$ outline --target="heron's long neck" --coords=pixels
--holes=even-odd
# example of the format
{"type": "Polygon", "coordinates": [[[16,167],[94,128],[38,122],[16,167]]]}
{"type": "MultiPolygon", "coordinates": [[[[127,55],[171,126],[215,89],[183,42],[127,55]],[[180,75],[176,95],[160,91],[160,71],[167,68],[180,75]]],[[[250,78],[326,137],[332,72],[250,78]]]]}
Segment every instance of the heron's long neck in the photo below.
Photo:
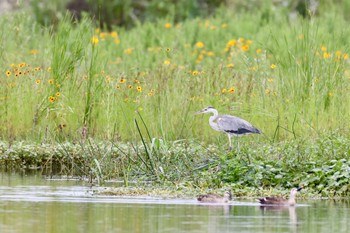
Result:
{"type": "Polygon", "coordinates": [[[218,111],[216,109],[212,109],[211,112],[215,115],[210,116],[209,121],[210,126],[215,130],[219,130],[219,129],[216,122],[215,121],[218,116],[218,111]]]}

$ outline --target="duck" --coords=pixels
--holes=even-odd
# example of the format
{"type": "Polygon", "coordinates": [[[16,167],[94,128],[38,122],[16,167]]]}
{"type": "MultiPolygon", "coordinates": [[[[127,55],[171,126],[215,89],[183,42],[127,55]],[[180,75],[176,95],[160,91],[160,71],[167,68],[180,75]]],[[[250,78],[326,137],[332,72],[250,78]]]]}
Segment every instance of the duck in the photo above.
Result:
{"type": "Polygon", "coordinates": [[[226,203],[232,200],[232,196],[231,191],[227,190],[229,191],[225,191],[224,196],[222,196],[215,194],[211,194],[199,195],[197,198],[198,201],[204,203],[226,203]]]}
{"type": "Polygon", "coordinates": [[[295,201],[296,194],[303,188],[292,188],[289,199],[287,199],[280,197],[266,197],[258,199],[259,203],[263,205],[283,205],[294,206],[296,203],[296,199],[295,201]]]}

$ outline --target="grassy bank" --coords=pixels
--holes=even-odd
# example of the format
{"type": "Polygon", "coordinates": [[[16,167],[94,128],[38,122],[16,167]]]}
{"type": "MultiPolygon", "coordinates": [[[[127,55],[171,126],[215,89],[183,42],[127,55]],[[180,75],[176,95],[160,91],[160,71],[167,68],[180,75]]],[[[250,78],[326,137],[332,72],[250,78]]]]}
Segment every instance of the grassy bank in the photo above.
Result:
{"type": "Polygon", "coordinates": [[[129,144],[106,142],[97,143],[91,140],[83,144],[79,143],[40,144],[16,143],[9,148],[7,144],[1,144],[1,150],[0,165],[9,171],[17,168],[41,170],[44,175],[51,176],[62,176],[81,177],[94,183],[103,184],[107,181],[116,179],[122,182],[124,187],[131,187],[130,192],[144,192],[154,186],[170,194],[177,195],[181,192],[189,194],[207,190],[221,190],[230,189],[234,191],[236,196],[256,196],[267,193],[286,192],[292,187],[303,186],[304,196],[323,197],[348,197],[349,191],[350,163],[348,159],[350,148],[350,140],[337,133],[325,135],[314,141],[302,140],[293,140],[277,143],[253,144],[249,142],[243,142],[239,152],[233,151],[229,153],[215,145],[202,145],[193,141],[183,140],[170,143],[159,139],[145,139],[145,144],[129,144]]]}
{"type": "Polygon", "coordinates": [[[1,166],[7,169],[20,168],[41,169],[46,175],[59,174],[85,177],[100,183],[111,178],[121,177],[127,187],[130,180],[149,180],[180,188],[207,189],[230,188],[240,195],[247,195],[261,189],[286,189],[303,183],[307,191],[322,196],[347,196],[349,172],[350,68],[349,58],[350,30],[343,14],[336,8],[319,16],[301,17],[290,21],[282,9],[267,13],[265,9],[251,13],[234,13],[220,9],[212,18],[188,20],[174,24],[171,18],[140,24],[129,30],[115,27],[111,32],[98,28],[87,17],[80,22],[71,22],[70,17],[64,17],[55,27],[49,28],[38,25],[27,11],[0,17],[1,38],[0,66],[2,74],[0,78],[0,139],[4,142],[1,146],[1,166]],[[194,116],[193,113],[209,105],[216,107],[220,113],[228,113],[245,118],[264,133],[260,136],[252,136],[240,139],[241,150],[227,153],[227,136],[212,131],[207,122],[209,116],[194,116]]]}

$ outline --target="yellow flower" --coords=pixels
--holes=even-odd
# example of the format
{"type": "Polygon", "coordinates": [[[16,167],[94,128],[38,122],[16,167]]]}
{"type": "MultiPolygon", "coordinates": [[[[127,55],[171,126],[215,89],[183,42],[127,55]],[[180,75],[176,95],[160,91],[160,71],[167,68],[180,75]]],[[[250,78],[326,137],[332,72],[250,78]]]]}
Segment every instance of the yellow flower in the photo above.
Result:
{"type": "Polygon", "coordinates": [[[142,87],[141,86],[137,86],[137,88],[136,88],[138,92],[142,92],[142,87]]]}
{"type": "Polygon", "coordinates": [[[30,50],[30,54],[35,55],[39,53],[39,51],[35,49],[31,49],[33,50],[30,50]]]}
{"type": "Polygon", "coordinates": [[[221,92],[224,93],[228,92],[227,91],[226,87],[225,89],[224,87],[221,92]]]}
{"type": "Polygon", "coordinates": [[[128,89],[132,89],[134,87],[132,85],[128,85],[128,89]]]}
{"type": "Polygon", "coordinates": [[[154,93],[152,92],[148,92],[148,96],[154,96],[154,93]]]}
{"type": "Polygon", "coordinates": [[[232,87],[227,91],[230,93],[234,93],[235,91],[234,87],[232,87]]]}
{"type": "Polygon", "coordinates": [[[215,55],[214,52],[212,52],[210,51],[205,54],[210,57],[215,55]]]}
{"type": "Polygon", "coordinates": [[[48,67],[47,70],[49,72],[51,72],[52,68],[50,67],[48,67]]]}
{"type": "Polygon", "coordinates": [[[195,46],[195,47],[199,48],[203,48],[205,46],[203,42],[200,41],[196,43],[195,46]]]}
{"type": "Polygon", "coordinates": [[[9,76],[11,75],[11,71],[6,71],[6,75],[9,76]]]}
{"type": "Polygon", "coordinates": [[[277,65],[275,64],[271,64],[270,68],[273,69],[277,68],[277,65]]]}
{"type": "Polygon", "coordinates": [[[222,23],[224,24],[221,24],[221,28],[227,28],[227,24],[226,23],[222,23]]]}
{"type": "Polygon", "coordinates": [[[236,45],[237,41],[233,39],[229,41],[226,45],[226,47],[232,47],[236,45]]]}
{"type": "Polygon", "coordinates": [[[48,82],[50,84],[54,84],[54,80],[53,79],[49,79],[48,82]]]}
{"type": "Polygon", "coordinates": [[[132,53],[134,49],[135,48],[128,48],[124,50],[124,53],[128,55],[132,54],[132,53]]]}
{"type": "Polygon", "coordinates": [[[126,79],[122,78],[117,81],[120,83],[125,83],[126,81],[126,79]]]}
{"type": "Polygon", "coordinates": [[[171,48],[166,48],[166,52],[170,52],[171,50],[171,48]]]}
{"type": "Polygon", "coordinates": [[[346,52],[343,56],[343,59],[346,60],[350,57],[349,56],[346,52]]]}
{"type": "Polygon", "coordinates": [[[167,59],[167,60],[164,61],[165,66],[166,65],[170,65],[171,63],[171,61],[167,59]]]}
{"type": "Polygon", "coordinates": [[[22,68],[26,66],[28,64],[24,63],[20,63],[19,65],[18,63],[18,67],[22,68]]]}
{"type": "Polygon", "coordinates": [[[60,97],[61,93],[60,92],[56,92],[56,97],[60,97]]]}
{"type": "Polygon", "coordinates": [[[116,89],[120,89],[120,85],[116,85],[115,87],[116,89]]]}
{"type": "Polygon", "coordinates": [[[197,71],[192,71],[192,75],[195,76],[199,74],[199,72],[197,71]]]}
{"type": "Polygon", "coordinates": [[[249,46],[250,45],[246,44],[242,46],[242,51],[246,52],[247,51],[249,50],[249,46]]]}
{"type": "Polygon", "coordinates": [[[50,96],[49,99],[49,100],[52,104],[56,99],[54,96],[50,96]]]}
{"type": "Polygon", "coordinates": [[[324,46],[321,46],[321,51],[326,52],[327,50],[328,49],[324,46]]]}
{"type": "Polygon", "coordinates": [[[91,42],[93,45],[97,45],[99,42],[99,40],[97,36],[93,36],[91,40],[91,42]]]}
{"type": "Polygon", "coordinates": [[[233,68],[234,66],[234,64],[230,63],[231,64],[227,64],[226,67],[229,68],[233,68]]]}
{"type": "Polygon", "coordinates": [[[324,60],[325,59],[329,59],[331,56],[331,54],[327,52],[324,52],[323,55],[324,60]]]}
{"type": "Polygon", "coordinates": [[[339,50],[338,49],[335,53],[335,54],[338,59],[341,58],[342,52],[339,50]]]}
{"type": "Polygon", "coordinates": [[[265,92],[266,94],[270,94],[271,91],[268,89],[266,89],[265,92]]]}
{"type": "Polygon", "coordinates": [[[118,37],[118,33],[114,31],[110,33],[110,36],[113,38],[117,38],[118,37]]]}
{"type": "Polygon", "coordinates": [[[257,50],[256,48],[256,53],[258,53],[258,54],[262,52],[262,49],[258,48],[257,50]]]}
{"type": "Polygon", "coordinates": [[[37,83],[39,85],[41,82],[40,78],[39,80],[38,78],[36,81],[36,85],[37,83]]]}
{"type": "Polygon", "coordinates": [[[164,26],[167,30],[168,29],[172,27],[172,24],[171,23],[168,23],[164,24],[164,26]]]}
{"type": "Polygon", "coordinates": [[[140,84],[140,81],[136,79],[135,78],[134,83],[139,84],[140,84]]]}

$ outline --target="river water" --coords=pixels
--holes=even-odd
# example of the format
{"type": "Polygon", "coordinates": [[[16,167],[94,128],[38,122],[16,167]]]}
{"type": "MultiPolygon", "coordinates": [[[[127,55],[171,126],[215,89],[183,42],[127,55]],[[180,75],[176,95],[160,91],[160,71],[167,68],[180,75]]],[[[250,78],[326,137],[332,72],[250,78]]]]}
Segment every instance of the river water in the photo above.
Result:
{"type": "Polygon", "coordinates": [[[167,232],[171,233],[188,232],[192,233],[238,232],[323,232],[327,233],[334,232],[350,232],[350,201],[310,200],[299,201],[296,207],[278,207],[262,208],[252,199],[236,199],[229,205],[200,204],[194,199],[167,199],[142,196],[141,197],[99,196],[92,194],[96,187],[91,188],[88,184],[81,181],[71,180],[50,180],[37,175],[24,175],[0,173],[0,233],[44,232],[48,233],[69,232],[94,232],[146,233],[167,232]]]}

